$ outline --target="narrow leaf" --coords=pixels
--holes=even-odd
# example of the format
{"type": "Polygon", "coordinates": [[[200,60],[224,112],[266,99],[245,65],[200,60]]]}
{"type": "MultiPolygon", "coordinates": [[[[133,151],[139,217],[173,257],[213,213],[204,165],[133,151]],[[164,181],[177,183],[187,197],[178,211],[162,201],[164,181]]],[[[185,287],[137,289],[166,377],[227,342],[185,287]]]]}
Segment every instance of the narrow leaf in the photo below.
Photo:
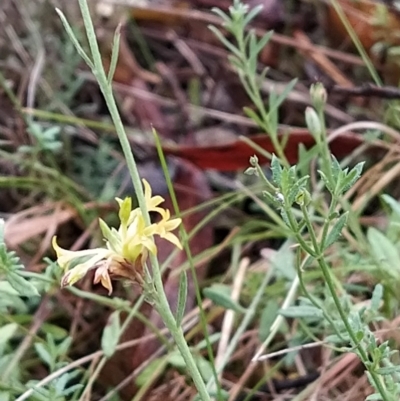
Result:
{"type": "Polygon", "coordinates": [[[115,72],[118,60],[120,47],[120,40],[121,24],[119,24],[116,29],[114,35],[112,48],[111,59],[108,73],[107,78],[108,83],[111,87],[112,82],[115,72]]]}
{"type": "Polygon", "coordinates": [[[397,217],[400,218],[400,203],[396,200],[390,196],[386,194],[384,194],[383,196],[382,194],[382,199],[390,206],[394,214],[396,214],[397,217]]]}
{"type": "Polygon", "coordinates": [[[376,370],[376,372],[381,375],[391,375],[395,373],[399,373],[400,371],[400,366],[387,366],[389,367],[385,367],[379,368],[376,370]]]}
{"type": "Polygon", "coordinates": [[[334,190],[334,187],[332,186],[330,181],[324,172],[320,170],[318,170],[318,172],[326,187],[331,194],[333,194],[334,190]]]}
{"type": "Polygon", "coordinates": [[[323,313],[321,310],[314,306],[308,306],[302,305],[300,306],[290,306],[284,309],[280,309],[279,312],[280,315],[291,318],[321,318],[323,317],[323,313]]]}
{"type": "Polygon", "coordinates": [[[360,162],[349,172],[343,180],[342,185],[342,191],[344,192],[346,191],[353,186],[356,181],[360,178],[364,163],[365,162],[360,162]]]}
{"type": "Polygon", "coordinates": [[[263,7],[261,4],[257,6],[252,8],[245,17],[242,24],[243,24],[244,27],[248,25],[257,15],[258,14],[262,11],[263,7]]]}
{"type": "Polygon", "coordinates": [[[257,44],[257,46],[256,50],[257,54],[261,52],[270,40],[272,37],[274,32],[272,31],[268,31],[259,41],[257,44]]]}
{"type": "Polygon", "coordinates": [[[121,335],[120,312],[115,310],[110,316],[107,323],[106,327],[104,329],[101,341],[101,346],[104,353],[107,358],[111,357],[114,353],[117,345],[119,341],[120,333],[121,335]]]}
{"type": "Polygon", "coordinates": [[[240,59],[242,56],[241,52],[231,43],[230,43],[216,27],[210,25],[208,27],[221,42],[229,51],[235,55],[240,59]]]}
{"type": "Polygon", "coordinates": [[[243,110],[247,116],[253,120],[258,126],[262,128],[263,124],[262,120],[260,118],[255,111],[248,107],[244,107],[243,110]]]}
{"type": "Polygon", "coordinates": [[[375,260],[384,271],[392,277],[396,279],[400,279],[400,259],[397,247],[383,234],[375,228],[371,227],[367,233],[367,238],[370,245],[370,251],[375,260]]]}
{"type": "Polygon", "coordinates": [[[282,173],[282,168],[280,164],[279,160],[273,153],[271,161],[271,165],[272,177],[275,184],[279,184],[281,183],[282,173]]]}
{"type": "Polygon", "coordinates": [[[271,328],[278,314],[279,308],[278,303],[274,300],[270,300],[267,304],[263,311],[262,310],[259,326],[259,333],[258,333],[260,341],[262,342],[268,337],[271,328]]]}
{"type": "Polygon", "coordinates": [[[0,346],[2,346],[8,342],[14,335],[18,328],[18,324],[14,323],[10,323],[6,324],[0,328],[0,346]]]}
{"type": "Polygon", "coordinates": [[[176,325],[180,327],[185,311],[186,304],[187,298],[187,292],[188,284],[187,275],[185,271],[182,271],[180,275],[179,284],[178,297],[178,301],[176,315],[176,325]]]}
{"type": "Polygon", "coordinates": [[[213,284],[212,286],[204,289],[203,292],[205,296],[213,301],[215,305],[221,306],[225,308],[225,309],[229,309],[233,310],[237,312],[244,313],[245,309],[231,298],[231,290],[228,286],[221,284],[213,284]]]}
{"type": "Polygon", "coordinates": [[[324,244],[323,245],[324,249],[326,249],[334,243],[340,236],[343,229],[347,222],[349,212],[345,212],[345,213],[341,215],[332,228],[329,233],[324,244]]]}
{"type": "Polygon", "coordinates": [[[288,95],[293,89],[297,82],[297,78],[294,79],[288,83],[280,95],[272,101],[270,96],[270,104],[269,113],[270,113],[278,108],[283,102],[287,97],[288,95]]]}
{"type": "Polygon", "coordinates": [[[36,296],[40,296],[40,295],[37,289],[27,280],[21,276],[16,272],[11,271],[6,273],[6,278],[7,280],[14,289],[21,295],[27,297],[36,296]]]}
{"type": "Polygon", "coordinates": [[[383,297],[383,287],[381,284],[377,284],[374,289],[371,299],[371,309],[374,311],[378,311],[383,297]]]}
{"type": "Polygon", "coordinates": [[[338,180],[342,171],[341,167],[338,161],[334,155],[331,155],[332,160],[331,162],[331,166],[333,178],[335,182],[338,180]]]}
{"type": "Polygon", "coordinates": [[[44,344],[40,343],[35,343],[34,346],[37,353],[43,362],[44,362],[50,367],[52,367],[54,361],[52,357],[47,349],[44,344]]]}
{"type": "Polygon", "coordinates": [[[76,37],[70,25],[62,11],[57,8],[55,9],[60,18],[65,29],[69,37],[77,51],[82,58],[91,69],[94,70],[94,65],[90,58],[89,57],[83,49],[76,37]]]}

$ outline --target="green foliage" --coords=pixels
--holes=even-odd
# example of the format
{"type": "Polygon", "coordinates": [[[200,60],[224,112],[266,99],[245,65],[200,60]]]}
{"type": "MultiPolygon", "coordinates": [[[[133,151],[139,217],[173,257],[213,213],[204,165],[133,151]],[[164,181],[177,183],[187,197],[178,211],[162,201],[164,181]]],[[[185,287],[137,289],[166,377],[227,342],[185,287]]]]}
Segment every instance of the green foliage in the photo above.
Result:
{"type": "Polygon", "coordinates": [[[4,236],[5,223],[3,219],[0,219],[0,273],[11,286],[14,289],[22,296],[28,297],[33,296],[40,296],[37,290],[33,284],[24,278],[21,274],[21,272],[24,268],[19,259],[13,251],[8,251],[5,243],[4,236]]]}
{"type": "Polygon", "coordinates": [[[108,201],[113,200],[118,192],[119,188],[128,177],[124,168],[121,173],[114,173],[118,166],[117,160],[112,156],[113,144],[105,139],[101,139],[97,147],[82,145],[75,148],[71,157],[71,163],[69,167],[72,177],[84,187],[92,196],[100,201],[108,201]]]}
{"type": "Polygon", "coordinates": [[[61,150],[62,144],[58,138],[61,130],[60,126],[52,126],[48,128],[44,128],[41,124],[35,122],[31,122],[30,126],[28,127],[28,131],[32,138],[35,143],[31,146],[26,145],[18,147],[19,152],[24,153],[31,154],[37,156],[43,153],[49,152],[55,154],[56,154],[61,150]]]}
{"type": "Polygon", "coordinates": [[[278,137],[278,109],[297,82],[297,78],[292,80],[279,95],[273,92],[270,95],[267,108],[261,93],[260,88],[268,72],[268,68],[264,68],[258,75],[258,56],[271,39],[273,32],[268,32],[262,37],[258,39],[254,30],[247,31],[246,26],[259,14],[262,9],[262,5],[255,6],[249,11],[249,5],[243,3],[239,0],[234,0],[232,5],[229,9],[229,15],[217,8],[213,8],[213,12],[223,19],[223,27],[235,38],[235,44],[232,43],[225,37],[223,32],[214,26],[209,26],[209,28],[230,52],[229,60],[231,64],[237,72],[243,87],[246,91],[254,106],[256,111],[249,108],[244,109],[245,113],[269,135],[273,143],[274,147],[280,158],[286,165],[288,164],[281,144],[278,137]]]}
{"type": "MultiPolygon", "coordinates": [[[[264,193],[268,200],[279,209],[282,220],[291,231],[301,250],[308,255],[301,263],[301,255],[299,250],[297,271],[301,288],[306,298],[297,305],[288,306],[279,310],[282,316],[304,320],[306,322],[323,319],[328,323],[333,336],[327,338],[345,346],[343,350],[356,353],[364,365],[368,379],[376,393],[367,400],[376,399],[393,401],[400,396],[400,387],[398,383],[399,368],[394,362],[393,356],[396,352],[391,349],[388,342],[380,343],[369,327],[370,323],[380,318],[378,311],[383,295],[382,286],[376,286],[370,306],[356,309],[347,293],[338,296],[337,284],[325,253],[328,249],[340,240],[341,234],[348,221],[349,211],[340,213],[340,204],[342,197],[355,183],[361,175],[363,163],[358,163],[352,168],[343,168],[337,160],[330,154],[326,136],[323,109],[326,95],[319,84],[311,89],[311,94],[316,110],[308,109],[306,121],[317,142],[316,147],[320,149],[320,170],[318,170],[322,182],[330,195],[329,209],[319,216],[315,212],[314,195],[310,190],[309,175],[300,175],[296,167],[282,165],[279,159],[273,155],[271,162],[271,179],[267,178],[256,159],[251,158],[252,172],[261,177],[267,189],[264,193]],[[304,271],[312,265],[319,268],[326,286],[324,298],[320,298],[310,292],[304,280],[304,271]],[[317,229],[313,222],[316,217],[322,217],[323,224],[317,229]]],[[[399,254],[397,249],[385,235],[372,228],[368,231],[368,239],[371,247],[370,251],[375,263],[380,264],[389,277],[398,281],[397,270],[392,268],[400,264],[399,254]]],[[[392,199],[387,199],[397,213],[400,209],[392,199]]]]}

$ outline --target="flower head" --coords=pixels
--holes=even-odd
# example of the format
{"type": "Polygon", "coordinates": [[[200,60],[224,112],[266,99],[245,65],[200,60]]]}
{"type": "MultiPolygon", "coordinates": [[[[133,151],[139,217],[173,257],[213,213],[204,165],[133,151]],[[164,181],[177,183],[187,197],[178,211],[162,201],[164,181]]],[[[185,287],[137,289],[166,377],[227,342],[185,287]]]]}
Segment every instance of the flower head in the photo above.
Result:
{"type": "Polygon", "coordinates": [[[105,247],[78,251],[69,251],[58,246],[56,237],[54,237],[52,243],[57,255],[57,260],[60,267],[66,271],[61,281],[61,286],[72,285],[83,277],[91,270],[95,270],[94,277],[94,283],[101,283],[111,294],[112,290],[111,277],[122,277],[142,284],[144,277],[144,266],[148,257],[149,253],[156,254],[157,249],[152,236],[157,235],[169,241],[182,250],[182,246],[177,236],[171,232],[181,224],[181,218],[170,219],[170,212],[158,206],[165,200],[160,196],[152,196],[151,187],[147,181],[143,180],[145,192],[145,202],[148,211],[159,213],[160,220],[147,226],[143,214],[139,208],[132,209],[132,203],[131,198],[117,199],[120,208],[119,213],[120,225],[118,229],[110,228],[103,220],[99,219],[100,226],[105,242],[105,247]]]}

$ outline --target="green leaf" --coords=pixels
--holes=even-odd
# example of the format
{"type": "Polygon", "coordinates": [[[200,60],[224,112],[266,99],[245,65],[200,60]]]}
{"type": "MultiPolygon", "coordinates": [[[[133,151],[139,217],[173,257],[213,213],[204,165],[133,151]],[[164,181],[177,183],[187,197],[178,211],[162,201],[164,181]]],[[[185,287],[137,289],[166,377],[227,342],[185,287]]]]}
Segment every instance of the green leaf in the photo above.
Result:
{"type": "Polygon", "coordinates": [[[180,275],[179,286],[178,298],[176,316],[176,325],[180,327],[185,311],[186,304],[187,298],[187,292],[188,284],[187,275],[185,271],[182,271],[180,275]]]}
{"type": "Polygon", "coordinates": [[[6,278],[7,280],[15,290],[17,290],[20,295],[27,297],[36,296],[40,296],[40,295],[36,288],[29,281],[22,277],[16,272],[11,271],[6,273],[6,278]]]}
{"type": "Polygon", "coordinates": [[[274,31],[268,31],[259,41],[255,50],[257,54],[261,52],[270,40],[272,37],[274,33],[274,31]]]}
{"type": "Polygon", "coordinates": [[[362,171],[365,162],[360,162],[349,172],[343,180],[342,183],[341,188],[342,192],[344,192],[351,188],[358,179],[360,178],[362,171]]]}
{"type": "Polygon", "coordinates": [[[345,213],[341,215],[332,228],[329,233],[323,245],[325,249],[329,248],[340,236],[343,229],[347,222],[349,212],[345,212],[345,213]]]}
{"type": "Polygon", "coordinates": [[[278,185],[281,183],[282,175],[282,171],[283,171],[278,158],[273,153],[270,166],[272,173],[273,182],[278,185]]]}
{"type": "Polygon", "coordinates": [[[214,284],[210,287],[208,287],[203,290],[204,295],[208,298],[212,300],[215,305],[221,306],[226,309],[230,309],[240,313],[245,313],[245,309],[231,298],[231,289],[229,286],[222,284],[214,284]]]}
{"type": "MultiPolygon", "coordinates": [[[[210,362],[205,359],[200,355],[192,354],[195,360],[197,366],[205,382],[208,382],[213,376],[213,370],[210,362]]],[[[175,351],[170,354],[168,358],[168,362],[173,366],[180,370],[186,371],[186,362],[178,351],[175,351]]]]}
{"type": "Polygon", "coordinates": [[[119,245],[119,237],[118,232],[114,231],[100,218],[99,219],[99,225],[102,232],[103,237],[108,241],[114,249],[118,249],[119,245]]]}
{"type": "Polygon", "coordinates": [[[132,200],[130,197],[126,197],[123,201],[119,201],[120,210],[119,211],[119,218],[122,225],[124,225],[128,224],[129,219],[131,211],[132,211],[132,200]]]}
{"type": "Polygon", "coordinates": [[[205,338],[197,343],[194,347],[193,345],[193,350],[200,352],[204,350],[208,347],[209,344],[213,344],[218,342],[219,341],[221,337],[221,333],[217,332],[207,336],[207,338],[205,338]]]}
{"type": "Polygon", "coordinates": [[[332,195],[335,189],[331,184],[331,182],[323,171],[319,170],[318,169],[318,174],[319,172],[321,178],[329,192],[330,192],[332,195]]]}
{"type": "Polygon", "coordinates": [[[249,42],[248,46],[249,46],[248,67],[249,72],[255,75],[257,74],[257,68],[258,54],[256,50],[257,46],[257,41],[255,33],[253,29],[249,32],[247,38],[249,42]]]}
{"type": "Polygon", "coordinates": [[[232,54],[239,58],[239,60],[241,59],[242,55],[241,53],[233,44],[229,42],[217,28],[211,25],[208,26],[208,27],[220,41],[232,54]]]}
{"type": "Polygon", "coordinates": [[[120,40],[121,24],[119,24],[116,29],[114,35],[110,65],[107,77],[108,84],[111,86],[112,82],[115,72],[118,60],[120,48],[120,40]]]}
{"type": "Polygon", "coordinates": [[[1,327],[0,328],[0,346],[2,346],[8,342],[14,335],[18,328],[18,324],[14,323],[8,323],[1,327]]]}
{"type": "Polygon", "coordinates": [[[370,245],[370,250],[371,254],[375,260],[384,271],[389,275],[397,280],[400,280],[400,259],[397,247],[383,234],[375,228],[371,227],[367,233],[367,238],[370,245]]]}
{"type": "Polygon", "coordinates": [[[121,332],[120,315],[120,311],[114,311],[110,316],[108,320],[107,324],[103,332],[101,342],[101,346],[105,356],[108,358],[111,357],[114,353],[120,337],[121,332]]]}
{"type": "Polygon", "coordinates": [[[158,358],[150,362],[141,372],[136,378],[135,382],[138,387],[142,387],[148,383],[148,382],[154,378],[155,371],[156,372],[160,370],[163,370],[168,362],[168,356],[158,358]]]}
{"type": "Polygon", "coordinates": [[[274,98],[270,96],[269,113],[272,113],[277,110],[277,109],[283,102],[287,98],[288,94],[292,91],[298,80],[297,81],[297,77],[288,83],[282,92],[279,96],[274,98]]]}
{"type": "Polygon", "coordinates": [[[54,359],[46,347],[46,345],[42,343],[35,343],[34,346],[37,353],[43,362],[45,362],[50,368],[52,367],[54,363],[54,359]]]}
{"type": "Polygon", "coordinates": [[[201,375],[202,375],[203,379],[206,383],[210,381],[213,377],[213,369],[211,363],[203,357],[199,355],[196,359],[196,363],[197,365],[201,375]]]}
{"type": "Polygon", "coordinates": [[[214,7],[210,10],[215,14],[218,15],[224,22],[225,23],[230,23],[231,21],[230,17],[220,9],[216,7],[214,7]]]}
{"type": "Polygon", "coordinates": [[[243,110],[246,115],[250,118],[260,127],[264,126],[263,125],[263,123],[261,119],[257,114],[255,111],[248,107],[244,107],[243,110]]]}
{"type": "Polygon", "coordinates": [[[57,8],[55,9],[61,20],[65,30],[67,33],[75,48],[79,54],[89,67],[93,70],[94,70],[94,65],[93,63],[89,57],[83,49],[76,37],[68,21],[62,12],[57,8]]]}
{"type": "Polygon", "coordinates": [[[375,372],[381,375],[390,375],[395,373],[399,373],[400,371],[400,366],[389,366],[387,367],[378,368],[375,372]]]}
{"type": "Polygon", "coordinates": [[[390,196],[386,194],[383,194],[381,198],[390,206],[394,214],[396,214],[397,217],[400,218],[400,203],[396,200],[390,196]]]}
{"type": "Polygon", "coordinates": [[[0,391],[0,401],[10,401],[10,396],[11,396],[9,392],[7,391],[0,391]]]}
{"type": "Polygon", "coordinates": [[[270,333],[270,329],[278,314],[279,309],[279,305],[276,301],[272,299],[272,300],[268,301],[264,309],[261,314],[259,326],[259,340],[262,342],[267,338],[270,333]]]}
{"type": "Polygon", "coordinates": [[[335,182],[338,180],[342,171],[341,167],[338,161],[334,155],[331,155],[331,160],[332,158],[331,164],[332,174],[335,182]]]}
{"type": "Polygon", "coordinates": [[[247,26],[251,20],[253,20],[262,10],[263,9],[263,5],[260,4],[260,5],[253,7],[247,14],[244,18],[243,23],[243,27],[247,26]]]}
{"type": "Polygon", "coordinates": [[[278,277],[282,277],[287,280],[291,281],[295,278],[297,274],[295,266],[295,256],[292,247],[293,243],[289,240],[286,240],[283,244],[275,254],[271,258],[271,264],[278,277]]]}
{"type": "Polygon", "coordinates": [[[280,315],[291,318],[323,318],[323,312],[318,308],[314,306],[302,305],[298,306],[290,306],[284,309],[280,309],[279,312],[280,315]]]}
{"type": "Polygon", "coordinates": [[[376,394],[372,394],[366,397],[365,401],[381,401],[383,400],[380,394],[374,393],[376,394]]]}
{"type": "Polygon", "coordinates": [[[381,302],[383,297],[383,287],[381,284],[377,284],[374,289],[373,292],[371,299],[371,309],[374,311],[378,311],[380,307],[381,302]]]}

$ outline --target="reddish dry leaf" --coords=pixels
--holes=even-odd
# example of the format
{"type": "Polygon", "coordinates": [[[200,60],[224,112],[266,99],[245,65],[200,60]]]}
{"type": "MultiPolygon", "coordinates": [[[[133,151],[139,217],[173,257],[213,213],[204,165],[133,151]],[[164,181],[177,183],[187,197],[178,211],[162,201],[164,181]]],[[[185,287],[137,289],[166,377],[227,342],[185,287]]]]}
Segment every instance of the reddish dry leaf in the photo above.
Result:
{"type": "MultiPolygon", "coordinates": [[[[400,13],[392,6],[383,4],[383,2],[368,0],[357,1],[347,0],[339,0],[338,2],[342,9],[352,28],[366,50],[370,52],[370,56],[374,60],[375,64],[383,70],[383,76],[386,82],[390,84],[397,85],[400,75],[400,70],[396,61],[389,58],[387,51],[388,47],[393,46],[399,46],[400,40],[398,33],[400,28],[400,13]],[[384,43],[383,51],[375,51],[371,48],[378,42],[384,43]]],[[[342,48],[344,44],[349,48],[355,48],[349,34],[340,17],[333,6],[330,3],[327,7],[327,35],[333,45],[342,48]]]]}
{"type": "MultiPolygon", "coordinates": [[[[249,166],[249,158],[254,155],[257,155],[261,164],[267,164],[268,160],[246,143],[239,139],[225,145],[200,147],[179,145],[164,145],[163,149],[166,154],[178,156],[189,161],[202,169],[215,169],[221,171],[229,171],[243,169],[249,166]]],[[[307,149],[313,146],[315,143],[314,139],[306,129],[295,129],[290,134],[285,149],[286,156],[291,164],[295,164],[298,160],[298,149],[300,144],[304,145],[307,149]]],[[[337,137],[331,142],[330,147],[333,154],[337,157],[342,157],[347,155],[364,142],[362,135],[351,133],[347,133],[337,137]]],[[[265,134],[260,134],[249,137],[254,143],[270,153],[274,153],[274,148],[270,138],[265,134]]]]}
{"type": "Polygon", "coordinates": [[[50,229],[55,232],[57,226],[66,222],[76,217],[77,213],[73,208],[66,208],[61,210],[55,205],[51,205],[49,206],[39,208],[42,210],[37,210],[37,207],[26,210],[20,214],[16,214],[8,220],[5,225],[5,238],[7,245],[10,249],[15,249],[21,244],[38,235],[40,235],[46,232],[50,229]]]}

